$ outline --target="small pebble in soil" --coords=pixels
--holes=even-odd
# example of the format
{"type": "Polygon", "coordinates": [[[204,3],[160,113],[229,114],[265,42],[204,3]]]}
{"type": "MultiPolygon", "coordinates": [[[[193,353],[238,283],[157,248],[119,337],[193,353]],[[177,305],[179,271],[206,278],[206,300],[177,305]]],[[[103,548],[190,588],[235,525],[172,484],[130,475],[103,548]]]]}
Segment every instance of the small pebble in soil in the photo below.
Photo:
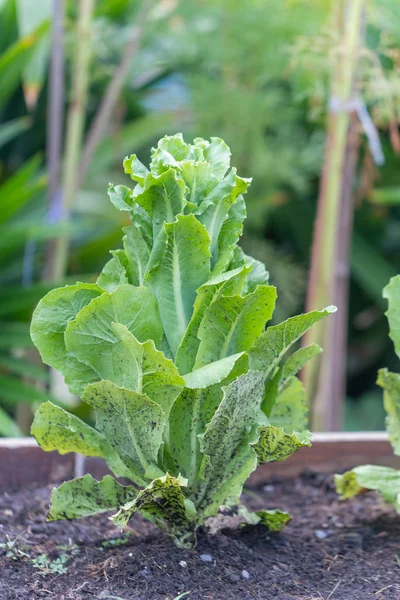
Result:
{"type": "Polygon", "coordinates": [[[329,532],[322,530],[316,530],[315,529],[314,534],[317,538],[321,540],[325,539],[329,536],[329,532]]]}
{"type": "Polygon", "coordinates": [[[182,559],[179,563],[179,564],[182,568],[186,568],[187,566],[187,562],[183,560],[182,559]]]}
{"type": "Polygon", "coordinates": [[[263,492],[270,493],[275,491],[275,486],[273,485],[266,485],[262,487],[263,491],[263,492]]]}
{"type": "Polygon", "coordinates": [[[210,563],[211,563],[213,559],[211,554],[202,554],[201,553],[200,558],[203,562],[210,563]]]}
{"type": "Polygon", "coordinates": [[[250,578],[250,575],[248,571],[246,570],[242,570],[242,571],[241,575],[243,579],[247,579],[246,580],[250,578]]]}

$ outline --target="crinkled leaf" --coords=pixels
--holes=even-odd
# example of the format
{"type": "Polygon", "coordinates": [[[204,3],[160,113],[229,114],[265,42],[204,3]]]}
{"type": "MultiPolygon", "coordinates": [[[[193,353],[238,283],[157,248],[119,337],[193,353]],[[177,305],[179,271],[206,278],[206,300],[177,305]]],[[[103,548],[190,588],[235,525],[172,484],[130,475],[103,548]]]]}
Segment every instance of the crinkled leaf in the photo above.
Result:
{"type": "Polygon", "coordinates": [[[388,311],[385,313],[388,319],[390,332],[389,335],[393,342],[397,356],[400,358],[400,275],[391,278],[389,284],[383,289],[383,297],[388,299],[388,311]]]}
{"type": "Polygon", "coordinates": [[[260,428],[260,438],[254,446],[257,456],[259,464],[267,462],[271,462],[284,460],[299,449],[306,446],[311,446],[311,433],[307,431],[297,433],[288,434],[281,428],[270,425],[260,428]]]}
{"type": "Polygon", "coordinates": [[[263,263],[256,259],[247,255],[244,255],[244,259],[247,266],[252,268],[251,269],[248,274],[247,278],[246,293],[252,292],[258,285],[264,285],[268,284],[269,280],[269,273],[266,269],[263,263]]]}
{"type": "Polygon", "coordinates": [[[198,487],[198,492],[194,495],[195,505],[199,506],[204,516],[209,516],[216,513],[220,505],[224,503],[228,497],[238,497],[241,492],[244,482],[256,466],[257,462],[256,454],[250,444],[257,442],[259,426],[265,423],[266,419],[260,409],[260,404],[264,386],[262,373],[248,372],[237,379],[223,389],[223,398],[211,421],[207,426],[204,434],[199,436],[201,451],[205,456],[202,475],[203,480],[198,487]]]}
{"type": "Polygon", "coordinates": [[[64,483],[53,490],[51,498],[51,506],[47,518],[48,521],[72,519],[84,517],[108,511],[114,510],[134,498],[138,491],[132,486],[125,487],[121,485],[112,477],[107,475],[100,481],[95,480],[91,475],[87,474],[84,476],[64,483]]]}
{"type": "Polygon", "coordinates": [[[170,408],[185,384],[184,380],[179,374],[173,362],[165,357],[163,353],[156,349],[152,340],[140,344],[125,326],[113,323],[112,327],[115,333],[116,339],[102,364],[101,379],[109,379],[119,386],[145,394],[160,405],[167,416],[170,408]]]}
{"type": "Polygon", "coordinates": [[[400,375],[396,373],[392,373],[385,369],[380,369],[378,375],[377,383],[384,389],[384,407],[387,414],[386,419],[386,428],[389,435],[389,439],[391,443],[395,454],[400,456],[400,375]]]}
{"type": "Polygon", "coordinates": [[[308,408],[303,384],[296,376],[291,376],[279,389],[277,397],[273,407],[268,417],[270,421],[274,426],[283,428],[286,433],[292,433],[296,431],[301,431],[307,427],[308,421],[308,408]]]}
{"type": "Polygon", "coordinates": [[[109,443],[105,436],[75,416],[47,401],[41,405],[36,412],[31,429],[32,434],[43,450],[48,451],[56,450],[61,454],[73,452],[79,453],[85,456],[97,456],[106,460],[109,467],[117,477],[129,477],[129,472],[109,443]]]}
{"type": "Polygon", "coordinates": [[[175,223],[165,224],[158,241],[160,245],[154,251],[149,268],[148,278],[158,302],[161,318],[168,343],[174,356],[185,333],[192,314],[197,289],[210,277],[209,262],[210,258],[209,245],[209,237],[203,225],[199,223],[193,215],[181,216],[179,214],[175,223]]]}
{"type": "MultiPolygon", "coordinates": [[[[111,293],[104,293],[79,312],[74,321],[70,322],[65,333],[65,344],[70,354],[89,367],[94,375],[92,381],[103,378],[111,359],[110,354],[112,346],[118,339],[113,327],[113,323],[119,323],[126,326],[140,342],[154,340],[155,344],[160,344],[162,336],[162,327],[159,316],[156,301],[152,292],[149,288],[123,285],[111,293]]],[[[83,390],[84,385],[79,388],[80,394],[83,390]]]]}
{"type": "Polygon", "coordinates": [[[199,205],[218,183],[218,179],[213,174],[212,166],[206,162],[185,161],[180,166],[180,173],[188,189],[186,197],[188,204],[192,211],[196,211],[199,205]]]}
{"type": "Polygon", "coordinates": [[[183,213],[184,208],[186,204],[185,193],[185,184],[177,175],[175,169],[169,169],[156,178],[150,173],[146,178],[143,192],[135,196],[134,201],[146,211],[151,216],[153,227],[153,238],[156,239],[164,223],[173,223],[178,215],[183,213]]]}
{"type": "Polygon", "coordinates": [[[341,475],[336,475],[335,478],[336,489],[342,499],[350,498],[366,490],[375,490],[379,492],[386,501],[394,505],[395,509],[400,513],[400,471],[388,467],[369,465],[363,465],[356,468],[341,475]]]}
{"type": "Polygon", "coordinates": [[[199,287],[194,305],[193,314],[177,352],[176,357],[176,363],[180,372],[184,374],[190,373],[194,366],[200,341],[197,334],[206,309],[218,298],[224,295],[228,296],[241,293],[247,274],[247,268],[243,266],[214,277],[199,287]]]}
{"type": "Polygon", "coordinates": [[[215,137],[211,137],[211,141],[207,142],[199,138],[195,138],[194,143],[203,146],[204,159],[211,164],[215,176],[219,179],[223,178],[230,165],[231,153],[229,148],[225,142],[221,138],[215,137]]]}
{"type": "Polygon", "coordinates": [[[123,240],[125,253],[128,264],[129,281],[132,285],[139,286],[145,285],[145,277],[150,256],[150,248],[141,228],[134,224],[123,230],[125,234],[123,240]]]}
{"type": "Polygon", "coordinates": [[[270,510],[265,510],[257,511],[256,514],[259,519],[259,524],[265,526],[269,531],[276,532],[280,532],[287,524],[292,519],[291,515],[287,512],[276,509],[272,509],[270,510]]]}
{"type": "Polygon", "coordinates": [[[176,478],[167,474],[164,476],[153,480],[144,490],[140,491],[136,498],[126,503],[111,519],[117,526],[124,527],[135,513],[139,511],[143,512],[146,516],[150,516],[158,524],[167,524],[171,533],[177,537],[179,543],[183,546],[187,543],[190,547],[193,543],[193,507],[190,507],[181,489],[186,487],[186,480],[181,477],[176,478]]]}
{"type": "Polygon", "coordinates": [[[44,362],[62,373],[71,392],[79,395],[87,383],[93,382],[96,378],[92,370],[83,364],[67,351],[64,339],[64,334],[69,322],[76,318],[77,314],[93,300],[102,295],[103,291],[98,285],[78,283],[76,285],[55,289],[48,293],[39,303],[33,314],[31,326],[31,338],[38,349],[44,362]]]}
{"type": "MultiPolygon", "coordinates": [[[[243,231],[243,222],[246,217],[246,206],[243,196],[239,195],[229,211],[226,218],[221,227],[218,238],[218,256],[213,268],[213,273],[218,274],[229,268],[232,269],[244,265],[251,266],[249,260],[245,260],[245,256],[242,250],[236,245],[243,231]]],[[[252,291],[255,286],[245,290],[246,291],[252,291]]],[[[262,283],[268,283],[267,280],[262,283]]]]}
{"type": "Polygon", "coordinates": [[[119,254],[115,254],[105,265],[96,282],[101,288],[108,292],[112,292],[121,285],[129,283],[125,267],[122,265],[119,254]]]}
{"type": "Polygon", "coordinates": [[[114,186],[113,184],[109,184],[108,193],[110,199],[113,204],[118,210],[125,211],[131,211],[133,204],[132,190],[124,185],[120,185],[114,186]]]}
{"type": "Polygon", "coordinates": [[[196,359],[195,368],[199,368],[207,364],[236,353],[248,350],[263,331],[266,323],[272,316],[276,298],[276,289],[272,286],[258,286],[254,292],[244,297],[238,295],[232,296],[222,296],[215,300],[206,310],[197,334],[200,341],[196,359]]]}
{"type": "Polygon", "coordinates": [[[87,386],[81,399],[95,409],[96,417],[96,427],[107,439],[129,470],[131,479],[140,485],[145,485],[147,471],[153,472],[157,467],[158,453],[161,445],[165,422],[164,412],[161,407],[147,396],[130,390],[122,389],[109,381],[102,381],[87,386]]]}
{"type": "Polygon", "coordinates": [[[125,158],[123,162],[124,172],[129,175],[130,175],[131,179],[143,186],[146,177],[149,171],[140,161],[135,154],[125,158]]]}
{"type": "Polygon", "coordinates": [[[321,311],[315,311],[290,318],[284,322],[278,325],[268,327],[266,331],[256,340],[249,352],[250,362],[250,369],[264,371],[267,378],[273,372],[288,349],[316,322],[329,314],[336,312],[336,307],[330,306],[321,311]]]}

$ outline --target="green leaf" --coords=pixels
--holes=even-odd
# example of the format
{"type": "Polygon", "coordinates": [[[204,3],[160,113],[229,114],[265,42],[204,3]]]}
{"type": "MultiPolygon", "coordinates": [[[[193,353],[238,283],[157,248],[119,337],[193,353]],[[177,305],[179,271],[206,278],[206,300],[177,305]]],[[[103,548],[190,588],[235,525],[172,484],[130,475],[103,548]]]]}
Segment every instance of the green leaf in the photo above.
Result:
{"type": "Polygon", "coordinates": [[[400,375],[396,373],[392,373],[385,369],[379,369],[377,384],[381,386],[384,390],[384,407],[387,415],[386,418],[386,428],[395,454],[400,456],[400,375]]]}
{"type": "Polygon", "coordinates": [[[202,202],[196,214],[200,222],[205,225],[211,239],[212,267],[219,260],[219,252],[223,246],[219,244],[219,239],[222,227],[227,217],[231,207],[236,201],[237,197],[246,191],[249,184],[249,181],[239,177],[236,174],[236,169],[232,169],[230,173],[218,184],[202,202]]]}
{"type": "Polygon", "coordinates": [[[200,204],[204,199],[213,189],[217,185],[218,181],[217,177],[213,176],[213,170],[210,163],[201,161],[197,162],[191,160],[181,163],[180,168],[181,175],[188,189],[186,198],[188,203],[187,206],[196,212],[200,204]]]}
{"type": "Polygon", "coordinates": [[[131,480],[140,485],[146,485],[146,471],[153,469],[157,470],[158,453],[162,442],[162,436],[165,424],[164,412],[160,406],[144,394],[120,388],[108,380],[88,385],[82,396],[82,400],[95,409],[96,417],[96,427],[106,438],[129,470],[131,480]]]}
{"type": "Polygon", "coordinates": [[[229,148],[225,142],[221,138],[215,137],[211,137],[211,141],[207,142],[198,137],[194,141],[194,145],[201,145],[203,148],[204,159],[211,164],[215,176],[219,179],[223,178],[229,168],[230,164],[231,153],[229,148]]]}
{"type": "Polygon", "coordinates": [[[24,131],[27,130],[31,123],[30,119],[26,117],[21,117],[9,121],[0,125],[0,148],[24,131]]]}
{"type": "MultiPolygon", "coordinates": [[[[220,273],[227,269],[229,264],[230,269],[243,265],[251,266],[251,260],[245,258],[243,251],[236,245],[243,231],[243,222],[246,217],[246,208],[243,196],[239,195],[229,211],[227,217],[223,223],[218,238],[218,258],[213,269],[214,274],[220,273]]],[[[245,291],[252,291],[256,286],[251,286],[245,291]]],[[[268,283],[268,278],[262,283],[268,283]]]]}
{"type": "Polygon", "coordinates": [[[145,179],[149,172],[149,170],[140,161],[135,154],[125,158],[123,162],[124,172],[130,176],[132,180],[136,181],[138,183],[142,186],[144,185],[145,179]]]}
{"type": "Polygon", "coordinates": [[[190,373],[194,366],[200,341],[198,337],[198,331],[206,309],[210,306],[213,301],[222,296],[230,296],[233,294],[240,294],[243,288],[247,273],[247,267],[240,267],[238,268],[216,276],[209,280],[199,287],[194,305],[193,314],[176,354],[176,363],[180,372],[184,374],[190,373]]]}
{"type": "Polygon", "coordinates": [[[276,509],[272,509],[270,510],[265,510],[257,511],[256,514],[259,519],[259,523],[265,527],[270,531],[275,532],[280,532],[287,524],[292,519],[291,515],[287,512],[276,509]]]}
{"type": "Polygon", "coordinates": [[[330,306],[321,311],[315,311],[290,318],[279,325],[268,327],[265,333],[258,338],[249,352],[250,362],[250,369],[264,371],[267,378],[273,373],[279,362],[285,353],[312,325],[329,314],[336,312],[336,307],[330,306]]]}
{"type": "MultiPolygon", "coordinates": [[[[140,343],[152,339],[157,344],[161,344],[162,328],[155,298],[149,288],[126,285],[121,285],[112,293],[105,292],[82,309],[77,315],[75,319],[68,324],[64,335],[65,343],[68,353],[81,363],[91,375],[92,382],[102,377],[105,362],[110,359],[108,355],[111,345],[118,340],[113,327],[113,323],[119,323],[126,326],[140,343]]],[[[82,392],[85,387],[81,377],[77,384],[78,393],[82,392]]]]}
{"type": "Polygon", "coordinates": [[[168,343],[174,356],[185,333],[192,314],[197,289],[210,277],[209,260],[209,238],[204,226],[199,223],[193,215],[182,216],[178,215],[175,223],[165,224],[158,240],[159,246],[154,249],[149,270],[148,278],[158,302],[161,318],[168,343]]]}
{"type": "Polygon", "coordinates": [[[283,428],[286,433],[292,433],[296,431],[300,431],[306,428],[308,423],[308,408],[303,384],[296,376],[292,376],[287,379],[283,385],[279,387],[279,391],[275,402],[271,412],[267,415],[270,421],[274,426],[283,428]]]}
{"type": "Polygon", "coordinates": [[[34,386],[24,382],[16,378],[4,376],[0,376],[0,397],[3,403],[13,406],[19,403],[33,404],[35,403],[48,401],[53,399],[47,392],[39,389],[34,386]]]}
{"type": "Polygon", "coordinates": [[[263,263],[249,256],[244,254],[244,259],[247,266],[252,268],[251,269],[248,274],[247,279],[246,293],[252,292],[258,285],[264,285],[268,284],[269,280],[269,273],[266,269],[263,263]]]}
{"type": "Polygon", "coordinates": [[[42,193],[46,186],[46,178],[38,175],[41,159],[39,156],[34,156],[29,160],[5,181],[0,187],[0,196],[2,209],[0,215],[0,224],[4,223],[6,227],[10,227],[8,221],[13,216],[29,202],[35,198],[40,193],[42,193]]]}
{"type": "Polygon", "coordinates": [[[124,185],[119,185],[115,186],[112,184],[110,184],[108,190],[108,194],[111,201],[116,208],[121,211],[131,211],[133,205],[132,190],[124,185]]]}
{"type": "Polygon", "coordinates": [[[39,366],[21,358],[15,358],[11,356],[6,356],[0,355],[0,367],[7,370],[7,372],[13,373],[25,377],[30,377],[35,379],[35,381],[40,382],[49,383],[49,375],[48,370],[43,367],[43,365],[39,366]]]}
{"type": "Polygon", "coordinates": [[[51,498],[51,506],[47,518],[48,521],[72,519],[85,517],[108,511],[114,510],[129,501],[136,496],[137,490],[132,486],[125,487],[121,485],[110,476],[106,475],[100,482],[95,480],[91,475],[87,474],[84,476],[64,483],[60,486],[54,489],[51,498]]]}
{"type": "Polygon", "coordinates": [[[303,367],[306,363],[314,357],[322,352],[322,348],[316,344],[310,344],[309,346],[303,347],[299,349],[290,356],[286,361],[282,367],[282,371],[281,384],[282,385],[291,377],[297,374],[303,367]]]}
{"type": "Polygon", "coordinates": [[[103,291],[100,287],[94,284],[77,283],[76,285],[56,289],[48,293],[39,303],[33,314],[31,326],[31,338],[38,349],[44,362],[53,368],[61,372],[64,376],[71,393],[79,394],[88,383],[95,381],[96,377],[92,370],[78,360],[67,351],[64,339],[64,334],[68,324],[77,316],[79,312],[93,300],[101,295],[103,291]]]}
{"type": "Polygon", "coordinates": [[[61,454],[76,452],[88,456],[97,456],[105,459],[109,467],[117,477],[129,477],[129,472],[121,461],[104,436],[78,418],[50,402],[46,402],[41,405],[35,413],[35,417],[30,431],[42,449],[48,452],[56,450],[61,454]]]}
{"type": "MultiPolygon", "coordinates": [[[[30,59],[23,72],[23,84],[25,100],[30,110],[36,106],[38,97],[44,82],[50,49],[50,40],[48,35],[36,45],[31,54],[30,59]]],[[[31,0],[16,0],[17,16],[18,27],[20,38],[29,35],[39,26],[44,22],[50,23],[52,12],[52,4],[51,0],[41,0],[37,3],[32,3],[31,0]]]]}
{"type": "Polygon", "coordinates": [[[164,476],[153,480],[144,490],[140,491],[136,498],[125,504],[111,519],[118,526],[123,527],[127,524],[129,520],[136,512],[140,511],[160,525],[168,525],[168,530],[176,537],[178,544],[182,547],[192,547],[194,526],[192,522],[193,514],[193,509],[189,506],[187,501],[184,496],[182,490],[186,485],[186,480],[181,477],[175,478],[167,474],[164,476]]]}
{"type": "Polygon", "coordinates": [[[186,387],[193,389],[202,389],[214,384],[220,383],[222,381],[227,377],[232,370],[235,364],[245,353],[241,352],[206,365],[185,375],[183,379],[184,379],[186,387]]]}
{"type": "Polygon", "coordinates": [[[383,297],[388,300],[388,309],[386,314],[389,324],[389,335],[393,342],[397,356],[400,358],[400,276],[398,275],[391,278],[389,284],[383,289],[383,297]]]}
{"type": "Polygon", "coordinates": [[[400,513],[400,471],[388,467],[369,465],[363,465],[356,468],[341,475],[335,475],[335,481],[336,489],[342,499],[350,498],[360,493],[365,490],[375,490],[379,492],[386,501],[394,505],[397,512],[400,513]]]}
{"type": "Polygon", "coordinates": [[[7,412],[0,407],[0,435],[6,437],[23,437],[23,434],[16,423],[12,419],[7,412]]]}
{"type": "Polygon", "coordinates": [[[117,253],[114,256],[106,263],[96,282],[97,285],[107,292],[112,292],[121,285],[129,283],[126,271],[117,253]]]}
{"type": "Polygon", "coordinates": [[[257,442],[259,426],[266,423],[266,419],[260,409],[260,405],[264,387],[263,374],[251,371],[239,377],[223,389],[223,398],[213,417],[207,426],[203,435],[199,436],[201,452],[205,455],[201,482],[196,493],[193,498],[197,507],[204,517],[214,515],[220,506],[230,497],[239,497],[244,483],[257,464],[257,458],[253,448],[249,445],[257,442]]]}
{"type": "Polygon", "coordinates": [[[271,318],[275,306],[276,290],[273,286],[258,286],[254,292],[244,297],[238,295],[232,296],[222,296],[217,299],[209,306],[205,312],[197,335],[200,341],[195,364],[195,368],[199,368],[207,364],[239,352],[249,350],[263,331],[266,323],[271,318]]]}
{"type": "Polygon", "coordinates": [[[175,169],[169,169],[157,177],[149,173],[146,178],[143,192],[138,194],[133,198],[134,202],[138,204],[150,215],[153,225],[153,238],[156,239],[164,223],[173,223],[178,215],[182,214],[186,203],[185,196],[185,184],[177,175],[175,169]]]}
{"type": "Polygon", "coordinates": [[[281,428],[270,425],[260,428],[260,437],[254,446],[257,456],[259,464],[284,460],[299,449],[306,446],[311,446],[311,433],[307,431],[296,433],[288,434],[281,428]]]}
{"type": "Polygon", "coordinates": [[[145,285],[145,274],[146,276],[150,255],[150,250],[148,243],[141,230],[137,225],[133,224],[133,225],[123,230],[125,234],[123,240],[125,253],[128,263],[128,270],[131,284],[139,286],[145,285]]]}

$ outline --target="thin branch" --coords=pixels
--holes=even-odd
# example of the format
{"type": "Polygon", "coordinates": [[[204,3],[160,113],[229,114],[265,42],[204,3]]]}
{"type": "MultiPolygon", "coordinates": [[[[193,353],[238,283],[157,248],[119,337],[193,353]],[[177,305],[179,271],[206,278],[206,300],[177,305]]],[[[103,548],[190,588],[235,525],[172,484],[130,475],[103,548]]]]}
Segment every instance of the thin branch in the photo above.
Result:
{"type": "Polygon", "coordinates": [[[116,104],[120,95],[121,90],[129,71],[129,69],[140,48],[144,30],[152,4],[151,0],[144,0],[142,7],[137,20],[132,29],[130,42],[127,45],[121,61],[113,77],[108,86],[99,108],[94,118],[88,134],[82,155],[78,176],[78,187],[81,185],[99,142],[103,139],[108,125],[116,104]]]}

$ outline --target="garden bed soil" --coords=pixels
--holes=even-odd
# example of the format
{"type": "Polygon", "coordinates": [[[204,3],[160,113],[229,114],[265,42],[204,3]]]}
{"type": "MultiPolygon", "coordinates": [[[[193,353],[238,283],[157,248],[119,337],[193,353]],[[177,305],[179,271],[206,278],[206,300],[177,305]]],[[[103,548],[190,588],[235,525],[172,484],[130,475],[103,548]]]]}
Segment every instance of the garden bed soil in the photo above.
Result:
{"type": "Polygon", "coordinates": [[[21,556],[16,560],[6,558],[4,549],[0,558],[0,600],[85,600],[115,598],[122,600],[173,600],[181,594],[188,592],[183,598],[192,600],[400,600],[400,519],[392,508],[382,503],[373,492],[341,503],[334,490],[332,476],[309,471],[294,479],[282,480],[276,477],[244,496],[245,503],[253,509],[278,507],[289,511],[294,518],[282,533],[267,533],[261,528],[246,528],[210,536],[200,533],[197,547],[193,552],[177,549],[168,537],[137,516],[132,519],[123,534],[103,515],[74,521],[46,523],[45,518],[51,486],[0,494],[0,541],[18,536],[18,549],[30,556],[21,556]],[[40,568],[32,563],[32,559],[41,555],[40,568]],[[64,573],[57,573],[59,562],[64,573]]]}

